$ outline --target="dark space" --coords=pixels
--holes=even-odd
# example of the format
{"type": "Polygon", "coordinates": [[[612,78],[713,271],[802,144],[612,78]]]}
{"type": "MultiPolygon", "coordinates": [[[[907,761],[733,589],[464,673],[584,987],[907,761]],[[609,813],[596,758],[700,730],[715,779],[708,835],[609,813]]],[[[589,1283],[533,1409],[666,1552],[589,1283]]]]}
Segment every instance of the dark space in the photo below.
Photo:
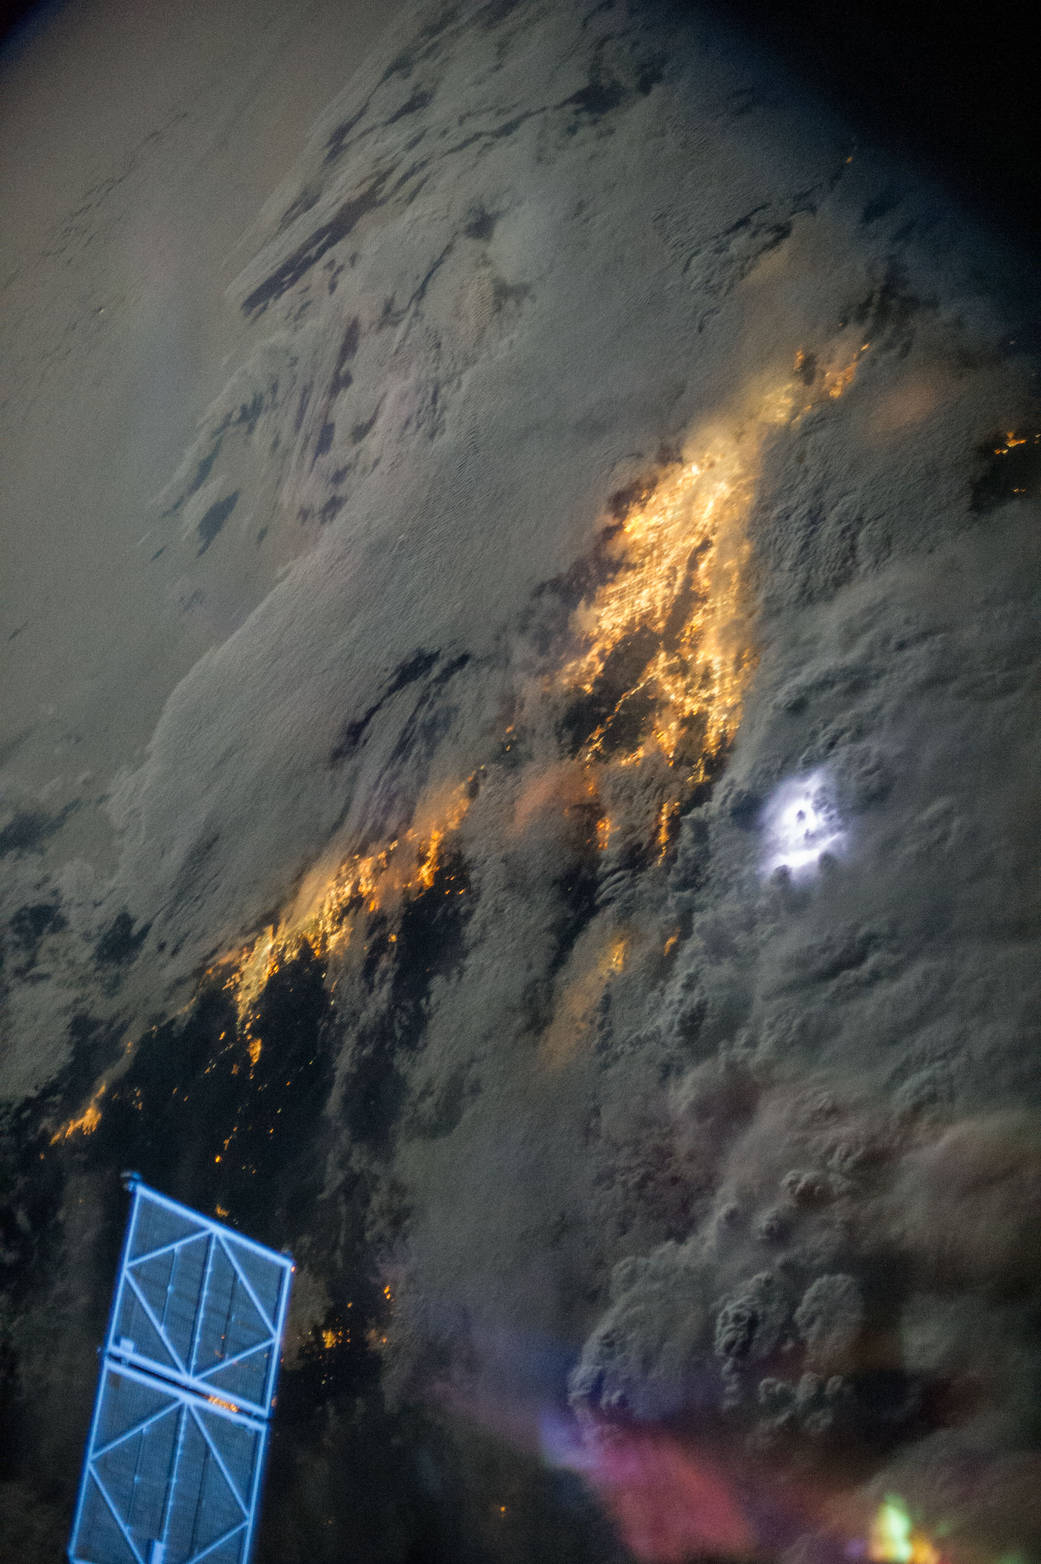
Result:
{"type": "MultiPolygon", "coordinates": [[[[1041,47],[1041,14],[1036,7],[957,7],[931,0],[906,5],[897,0],[854,0],[840,4],[817,0],[780,5],[768,0],[716,0],[718,14],[737,21],[752,37],[779,53],[833,109],[859,125],[865,138],[907,155],[1012,238],[1036,246],[1041,240],[1041,122],[1037,110],[1037,64],[1041,47]]],[[[694,0],[666,0],[667,4],[694,14],[694,0]]]]}

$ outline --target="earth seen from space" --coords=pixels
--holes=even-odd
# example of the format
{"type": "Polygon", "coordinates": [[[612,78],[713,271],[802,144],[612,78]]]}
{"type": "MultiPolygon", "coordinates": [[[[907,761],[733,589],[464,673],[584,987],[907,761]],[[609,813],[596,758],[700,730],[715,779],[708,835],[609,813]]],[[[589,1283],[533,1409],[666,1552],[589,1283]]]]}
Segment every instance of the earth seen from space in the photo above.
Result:
{"type": "Polygon", "coordinates": [[[652,0],[413,0],[382,6],[244,0],[205,8],[87,0],[47,9],[0,57],[0,161],[13,215],[0,236],[3,725],[0,734],[0,1553],[31,1563],[66,1547],[126,1209],[123,1170],[295,1257],[296,1269],[256,1556],[258,1564],[842,1564],[1028,1564],[1041,1558],[1041,1120],[1038,829],[1041,812],[1041,408],[1033,278],[1020,250],[920,160],[865,134],[780,54],[713,7],[652,0]]]}

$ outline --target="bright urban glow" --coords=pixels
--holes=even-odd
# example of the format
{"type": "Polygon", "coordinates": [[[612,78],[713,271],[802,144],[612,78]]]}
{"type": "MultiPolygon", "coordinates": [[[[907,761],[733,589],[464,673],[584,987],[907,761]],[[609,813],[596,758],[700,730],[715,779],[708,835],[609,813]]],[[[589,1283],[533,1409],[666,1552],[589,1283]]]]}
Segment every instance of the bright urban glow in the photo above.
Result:
{"type": "MultiPolygon", "coordinates": [[[[788,372],[764,373],[730,407],[695,431],[684,459],[649,479],[608,533],[605,577],[574,609],[568,629],[569,653],[530,682],[516,719],[490,743],[485,759],[467,778],[440,780],[421,797],[411,821],[386,840],[360,844],[337,861],[318,863],[264,929],[222,955],[204,975],[232,995],[238,1016],[233,1041],[246,1045],[250,1076],[259,1064],[263,1043],[254,1023],[267,985],[287,964],[307,954],[323,963],[353,946],[360,954],[377,941],[396,948],[405,907],[425,895],[465,896],[468,888],[450,866],[461,850],[461,830],[478,791],[509,793],[517,770],[504,756],[560,723],[564,710],[571,711],[575,747],[566,766],[555,767],[533,751],[529,797],[568,810],[586,807],[595,848],[606,854],[615,840],[643,845],[659,864],[666,860],[685,807],[717,775],[740,724],[745,695],[757,662],[747,577],[752,548],[748,528],[769,446],[813,410],[841,398],[853,383],[870,344],[860,343],[854,352],[822,365],[808,387],[802,350],[788,372]]],[[[542,1045],[542,1060],[559,1063],[571,1054],[574,1033],[630,959],[627,935],[612,925],[579,973],[542,1045]]],[[[776,820],[771,815],[771,868],[806,869],[842,838],[811,786],[810,796],[784,793],[776,820]]],[[[101,1120],[104,1082],[84,1109],[57,1129],[53,1141],[94,1133],[101,1120]]],[[[238,1124],[212,1156],[223,1165],[238,1124]]]]}

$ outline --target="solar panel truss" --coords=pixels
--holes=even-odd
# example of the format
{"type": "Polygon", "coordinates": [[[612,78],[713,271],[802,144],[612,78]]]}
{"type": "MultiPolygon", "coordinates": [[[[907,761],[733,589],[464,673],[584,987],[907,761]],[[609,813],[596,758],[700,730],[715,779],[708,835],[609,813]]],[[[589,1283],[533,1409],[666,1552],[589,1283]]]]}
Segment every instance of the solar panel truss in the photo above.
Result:
{"type": "Polygon", "coordinates": [[[69,1552],[74,1564],[246,1564],[254,1530],[292,1269],[292,1260],[152,1190],[131,1176],[132,1204],[117,1281],[69,1552]]]}
{"type": "Polygon", "coordinates": [[[172,1384],[111,1360],[102,1366],[95,1416],[70,1551],[71,1560],[104,1564],[177,1564],[206,1560],[213,1564],[244,1564],[252,1541],[268,1428],[264,1422],[230,1412],[172,1384]]]}

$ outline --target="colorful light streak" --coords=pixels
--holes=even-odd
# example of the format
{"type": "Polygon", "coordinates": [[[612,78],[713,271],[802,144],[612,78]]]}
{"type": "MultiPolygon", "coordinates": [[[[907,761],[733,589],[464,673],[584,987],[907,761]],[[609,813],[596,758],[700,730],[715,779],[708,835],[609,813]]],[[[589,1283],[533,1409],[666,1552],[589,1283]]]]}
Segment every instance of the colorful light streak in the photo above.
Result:
{"type": "Polygon", "coordinates": [[[942,1556],[929,1537],[914,1525],[905,1504],[897,1495],[887,1495],[873,1518],[864,1549],[855,1546],[849,1551],[857,1556],[864,1557],[876,1564],[943,1564],[942,1556]]]}
{"type": "Polygon", "coordinates": [[[597,1421],[578,1427],[558,1417],[545,1416],[540,1427],[542,1454],[548,1465],[580,1472],[611,1518],[628,1551],[643,1564],[683,1564],[696,1557],[747,1558],[755,1541],[735,1487],[720,1463],[707,1451],[697,1451],[659,1428],[617,1425],[597,1421]]]}

